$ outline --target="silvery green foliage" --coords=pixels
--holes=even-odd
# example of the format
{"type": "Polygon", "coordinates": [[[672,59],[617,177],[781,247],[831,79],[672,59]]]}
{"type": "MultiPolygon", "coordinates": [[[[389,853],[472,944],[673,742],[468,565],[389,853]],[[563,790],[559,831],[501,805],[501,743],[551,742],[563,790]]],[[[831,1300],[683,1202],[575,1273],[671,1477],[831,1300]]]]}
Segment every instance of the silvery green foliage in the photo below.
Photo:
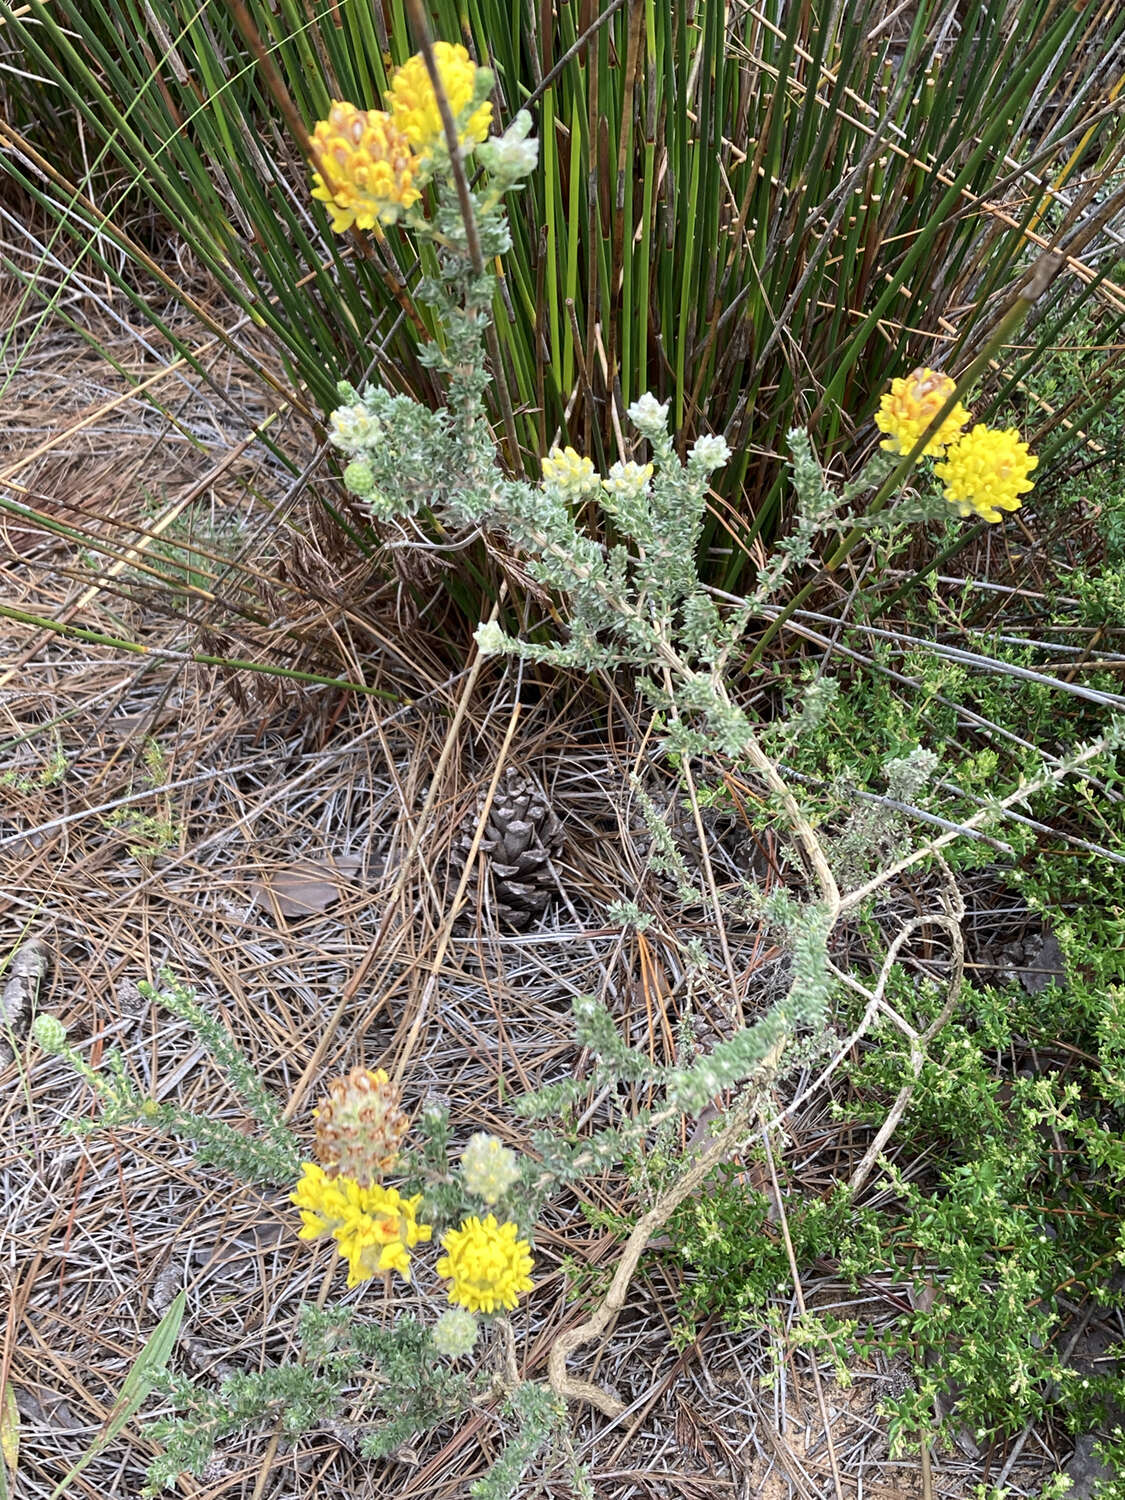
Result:
{"type": "Polygon", "coordinates": [[[635,901],[615,900],[606,909],[606,920],[611,925],[626,927],[643,934],[651,925],[654,919],[651,913],[644,913],[635,901]]]}
{"type": "MultiPolygon", "coordinates": [[[[565,613],[565,638],[529,641],[509,635],[498,621],[479,626],[478,649],[588,672],[630,666],[659,716],[665,754],[680,758],[725,756],[744,765],[752,747],[762,768],[754,726],[728,690],[724,668],[758,602],[721,609],[699,580],[696,566],[711,475],[732,456],[722,435],[700,436],[681,460],[669,433],[668,406],[646,393],[627,410],[638,448],[598,475],[589,459],[569,449],[551,450],[540,478],[510,477],[501,470],[485,410],[484,338],[492,285],[471,275],[451,230],[439,254],[440,274],[424,284],[423,294],[437,312],[443,336],[426,361],[446,377],[447,405],[437,414],[378,388],[342,392],[344,407],[332,417],[333,442],[351,462],[344,476],[349,488],[383,521],[429,511],[449,530],[486,526],[520,555],[530,576],[559,600],[565,613]],[[589,534],[575,522],[595,499],[608,519],[611,542],[589,534]]],[[[803,906],[781,893],[766,913],[789,951],[790,987],[784,998],[703,1055],[685,1040],[673,1065],[658,1063],[620,1036],[610,1011],[593,996],[574,1001],[575,1038],[594,1060],[584,1078],[566,1077],[515,1103],[517,1114],[545,1125],[534,1131],[523,1174],[504,1199],[515,1220],[528,1230],[556,1188],[643,1153],[673,1124],[705,1110],[719,1095],[758,1084],[802,1029],[823,1046],[831,987],[827,953],[829,913],[815,902],[803,906]],[[603,1102],[596,1126],[580,1130],[575,1123],[593,1097],[603,1102]]],[[[792,436],[801,518],[782,564],[809,558],[815,532],[845,524],[806,437],[792,436]]],[[[684,902],[704,901],[659,811],[641,785],[633,787],[638,805],[653,838],[653,864],[671,876],[684,902]]],[[[416,1172],[432,1220],[451,1211],[455,1185],[443,1150],[416,1172]]],[[[810,687],[802,721],[817,724],[829,708],[831,686],[810,687]]],[[[499,244],[504,234],[498,215],[478,201],[483,244],[499,244]]],[[[696,939],[688,957],[697,980],[704,983],[712,968],[696,939]]],[[[548,1400],[540,1387],[519,1387],[515,1403],[548,1400]]],[[[620,916],[636,922],[642,913],[622,906],[620,916]]],[[[516,161],[520,142],[503,148],[516,161]]],[[[543,1430],[546,1408],[530,1426],[543,1430]]],[[[511,1449],[512,1476],[522,1455],[511,1449]]]]}
{"type": "MultiPolygon", "coordinates": [[[[654,1062],[645,1051],[630,1046],[621,1036],[607,1006],[591,995],[577,997],[572,1005],[576,1040],[594,1056],[595,1066],[584,1079],[566,1078],[520,1099],[514,1107],[525,1119],[565,1116],[590,1094],[621,1082],[640,1084],[664,1094],[667,1106],[679,1114],[698,1115],[718,1093],[746,1084],[785,1039],[805,1028],[822,1034],[833,987],[827,955],[828,916],[818,905],[798,905],[782,890],[760,900],[759,913],[787,943],[790,956],[790,984],[787,994],[757,1020],[716,1045],[707,1053],[692,1057],[690,1046],[680,1048],[687,1060],[672,1067],[654,1062]]],[[[623,1140],[648,1126],[651,1111],[624,1120],[605,1135],[623,1140]]]]}
{"type": "Polygon", "coordinates": [[[514,1422],[514,1432],[489,1474],[468,1486],[472,1500],[508,1500],[516,1489],[526,1469],[545,1450],[558,1445],[565,1450],[566,1405],[545,1386],[536,1382],[524,1381],[511,1392],[505,1403],[505,1412],[514,1422]]]}
{"type": "MultiPolygon", "coordinates": [[[[762,570],[752,600],[753,605],[761,606],[772,598],[791,569],[804,566],[815,559],[814,542],[820,536],[845,533],[857,526],[883,528],[893,515],[896,524],[901,517],[901,501],[892,512],[876,513],[868,517],[857,516],[853,507],[856,500],[878,487],[894,467],[894,458],[878,449],[856,477],[837,491],[829,484],[806,429],[794,428],[786,434],[790,452],[790,474],[796,499],[793,519],[788,533],[776,539],[772,556],[762,570]]],[[[942,513],[929,502],[925,515],[942,513]]]]}
{"type": "Polygon", "coordinates": [[[782,920],[775,927],[790,951],[789,986],[785,995],[757,1020],[739,1030],[688,1065],[670,1069],[664,1081],[668,1099],[685,1114],[698,1115],[718,1093],[747,1083],[760,1068],[777,1066],[780,1048],[788,1045],[790,1038],[804,1030],[812,1033],[814,1051],[824,1044],[827,1013],[833,989],[827,954],[829,919],[823,909],[814,903],[801,906],[789,901],[782,920]]]}
{"type": "MultiPolygon", "coordinates": [[[[651,840],[649,862],[653,870],[675,881],[678,895],[685,905],[704,904],[705,896],[692,879],[667,818],[667,814],[655,804],[641,781],[635,777],[631,780],[632,792],[651,840]]],[[[681,742],[668,746],[682,753],[693,753],[681,742]]]]}
{"type": "MultiPolygon", "coordinates": [[[[444,336],[421,351],[422,362],[446,375],[446,406],[437,412],[373,383],[360,392],[343,382],[338,389],[342,405],[330,416],[329,441],[350,461],[344,473],[345,484],[381,521],[414,516],[423,508],[445,518],[476,526],[503,506],[503,485],[482,398],[487,387],[483,340],[494,289],[493,276],[474,276],[468,257],[465,228],[455,187],[445,176],[436,177],[433,218],[416,230],[433,241],[439,270],[419,283],[417,299],[435,308],[444,336]]],[[[509,249],[511,239],[500,202],[505,193],[519,186],[536,165],[538,144],[529,138],[531,118],[522,110],[504,135],[477,146],[477,157],[491,177],[475,198],[477,236],[485,264],[509,249]]],[[[478,82],[491,74],[478,69],[478,82]]]]}
{"type": "Polygon", "coordinates": [[[101,1069],[95,1071],[67,1040],[65,1029],[53,1017],[39,1016],[35,1029],[36,1038],[46,1049],[62,1057],[90,1084],[100,1100],[101,1110],[97,1118],[78,1117],[68,1122],[67,1129],[78,1135],[127,1124],[142,1124],[191,1143],[197,1159],[251,1183],[289,1184],[300,1174],[301,1148],[255,1068],[236,1045],[226,1028],[199,1002],[194,991],[181,984],[168,970],[161,970],[161,991],[143,981],[138,987],[143,997],[187,1021],[213,1058],[225,1072],[233,1090],[262,1129],[258,1136],[249,1136],[225,1121],[192,1113],[173,1101],[162,1103],[139,1093],[121,1053],[115,1048],[106,1053],[101,1069]]]}
{"type": "Polygon", "coordinates": [[[378,519],[416,515],[422,508],[441,504],[463,481],[460,440],[449,412],[427,410],[407,396],[394,395],[379,386],[368,386],[361,395],[343,381],[337,389],[344,404],[331,415],[329,441],[352,459],[343,475],[348,488],[367,504],[378,519]]]}
{"type": "MultiPolygon", "coordinates": [[[[509,478],[500,470],[483,400],[486,382],[483,342],[492,288],[491,279],[474,277],[445,235],[439,257],[441,275],[424,283],[419,294],[437,310],[444,337],[427,351],[426,362],[447,376],[447,405],[437,413],[374,385],[359,393],[341,386],[342,406],[332,415],[330,440],[349,460],[344,481],[379,521],[415,516],[424,508],[452,529],[485,525],[523,555],[530,577],[567,603],[567,639],[542,642],[513,638],[496,621],[479,627],[478,649],[589,672],[632,666],[651,701],[667,718],[667,750],[687,755],[716,751],[737,757],[751,733],[751,724],[722,688],[722,666],[746,626],[747,608],[723,616],[699,581],[696,568],[710,475],[731,456],[724,437],[702,436],[681,461],[668,434],[668,407],[647,393],[629,407],[629,419],[650,450],[651,462],[616,462],[604,479],[577,455],[546,463],[541,481],[509,478]],[[620,539],[607,546],[576,526],[574,501],[578,490],[599,498],[620,539]],[[666,687],[669,660],[676,664],[674,692],[666,687]]],[[[507,232],[497,208],[481,216],[481,245],[499,243],[507,232]]]]}
{"type": "MultiPolygon", "coordinates": [[[[834,860],[842,876],[848,880],[857,879],[879,862],[904,852],[909,827],[902,810],[924,800],[924,792],[939,764],[937,754],[919,745],[906,756],[886,759],[883,768],[887,783],[886,801],[867,800],[855,808],[840,832],[831,841],[834,860]]],[[[847,802],[847,788],[840,788],[840,801],[847,802]]]]}
{"type": "Polygon", "coordinates": [[[754,597],[755,603],[765,603],[774,595],[790,568],[808,563],[813,554],[813,544],[817,536],[829,529],[841,529],[841,521],[837,515],[842,500],[828,485],[808,434],[804,429],[794,428],[787,435],[791,455],[790,472],[797,501],[793,523],[787,535],[777,539],[773,555],[760,575],[754,597]]]}
{"type": "Polygon", "coordinates": [[[819,674],[805,687],[802,695],[801,712],[798,732],[817,729],[823,724],[835,703],[840,686],[836,679],[819,674]]]}
{"type": "Polygon", "coordinates": [[[912,802],[919,796],[931,779],[939,764],[937,754],[919,745],[905,757],[888,759],[883,766],[887,775],[889,797],[904,802],[912,802]]]}
{"type": "Polygon", "coordinates": [[[783,759],[801,737],[812,734],[824,724],[836,701],[839,689],[838,681],[817,669],[816,675],[794,688],[787,714],[759,730],[759,738],[763,746],[778,760],[783,759]]]}
{"type": "Polygon", "coordinates": [[[427,1329],[408,1314],[385,1326],[364,1322],[354,1305],[324,1309],[303,1307],[298,1332],[302,1358],[292,1362],[229,1375],[217,1387],[211,1379],[192,1380],[171,1374],[162,1381],[178,1414],[154,1422],[147,1430],[164,1450],[149,1467],[143,1495],[156,1497],[162,1489],[177,1487],[183,1472],[202,1473],[219,1442],[232,1435],[280,1429],[290,1439],[326,1428],[337,1411],[348,1410],[351,1428],[365,1456],[380,1459],[419,1434],[460,1417],[487,1393],[491,1380],[485,1370],[454,1371],[440,1356],[427,1329]]]}
{"type": "MultiPolygon", "coordinates": [[[[722,437],[700,437],[682,463],[674,451],[667,425],[667,407],[646,395],[628,410],[639,435],[651,444],[652,464],[617,463],[606,480],[594,476],[594,487],[623,540],[608,547],[577,529],[572,512],[573,485],[565,475],[534,482],[506,478],[496,465],[495,448],[484,411],[483,332],[489,288],[466,277],[463,261],[446,255],[444,279],[426,284],[422,293],[439,311],[446,336],[442,348],[432,347],[427,361],[449,376],[449,405],[438,413],[374,385],[360,393],[341,385],[342,406],[331,417],[330,442],[351,460],[344,475],[348,487],[382,520],[415,515],[424,507],[449,524],[489,526],[527,556],[530,575],[543,586],[566,597],[570,612],[567,641],[535,644],[507,637],[498,625],[482,626],[477,638],[481,651],[513,653],[563,666],[592,670],[629,664],[655,673],[669,642],[698,664],[714,664],[735,638],[697,579],[695,559],[703,526],[709,475],[731,456],[722,437]]],[[[720,710],[702,674],[694,695],[709,715],[720,710]]],[[[741,722],[725,737],[737,738],[741,722]]]]}

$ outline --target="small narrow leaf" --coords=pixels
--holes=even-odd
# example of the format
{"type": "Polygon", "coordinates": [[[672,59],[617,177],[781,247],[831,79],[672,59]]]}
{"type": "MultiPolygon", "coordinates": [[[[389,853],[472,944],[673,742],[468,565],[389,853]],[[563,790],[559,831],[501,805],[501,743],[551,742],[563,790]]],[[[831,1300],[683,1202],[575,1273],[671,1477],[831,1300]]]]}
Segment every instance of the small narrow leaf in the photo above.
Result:
{"type": "Polygon", "coordinates": [[[9,1491],[7,1472],[10,1468],[14,1482],[17,1468],[20,1438],[20,1417],[13,1386],[7,1380],[0,1395],[0,1500],[8,1500],[9,1491]]]}
{"type": "Polygon", "coordinates": [[[137,1358],[124,1382],[116,1404],[110,1413],[102,1433],[77,1463],[51,1492],[50,1500],[56,1500],[68,1486],[121,1430],[143,1402],[166,1365],[176,1341],[184,1313],[186,1293],[180,1291],[137,1358]]]}

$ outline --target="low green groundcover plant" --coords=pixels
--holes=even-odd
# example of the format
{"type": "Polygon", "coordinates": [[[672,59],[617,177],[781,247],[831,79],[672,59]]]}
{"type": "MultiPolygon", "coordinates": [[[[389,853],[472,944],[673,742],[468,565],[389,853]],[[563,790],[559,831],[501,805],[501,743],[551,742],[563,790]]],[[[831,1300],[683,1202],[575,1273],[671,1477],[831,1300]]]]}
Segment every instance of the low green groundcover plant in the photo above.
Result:
{"type": "MultiPolygon", "coordinates": [[[[1009,898],[1047,919],[1063,953],[1064,978],[1031,995],[1019,985],[966,989],[957,1012],[937,1034],[916,1073],[909,1040],[889,1026],[873,1031],[833,1110],[842,1125],[877,1128],[901,1088],[912,1088],[909,1106],[888,1150],[873,1207],[842,1182],[822,1197],[789,1182],[783,1202],[801,1273],[886,1289],[899,1313],[882,1332],[827,1317],[796,1331],[813,1349],[830,1349],[845,1380],[850,1365],[876,1351],[910,1359],[915,1388],[886,1402],[892,1442],[900,1451],[968,1429],[982,1442],[1049,1416],[1071,1433],[1105,1433],[1101,1448],[1114,1470],[1125,1473],[1125,1381],[1110,1351],[1097,1375],[1067,1364],[1069,1334],[1084,1318],[1121,1305],[1125,1234],[1125,984],[1125,870],[1097,856],[1065,850],[1039,855],[1030,850],[1005,876],[1009,898]]],[[[767,1196],[747,1185],[746,1173],[727,1167],[673,1221],[672,1235],[687,1275],[681,1302],[684,1339],[710,1314],[737,1328],[767,1319],[790,1292],[790,1263],[767,1196]]],[[[892,1004],[921,1029],[943,1006],[941,990],[899,970],[887,988],[892,1004]]],[[[826,718],[824,737],[846,723],[867,748],[902,722],[878,719],[866,693],[853,707],[839,698],[826,718]]],[[[1107,843],[1125,847],[1125,817],[1110,803],[1107,843]]],[[[996,857],[964,845],[961,868],[996,857]]],[[[857,1019],[842,996],[838,1016],[844,1030],[857,1019]]],[[[1125,1489],[1116,1481],[1099,1493],[1118,1497],[1125,1489]]]]}

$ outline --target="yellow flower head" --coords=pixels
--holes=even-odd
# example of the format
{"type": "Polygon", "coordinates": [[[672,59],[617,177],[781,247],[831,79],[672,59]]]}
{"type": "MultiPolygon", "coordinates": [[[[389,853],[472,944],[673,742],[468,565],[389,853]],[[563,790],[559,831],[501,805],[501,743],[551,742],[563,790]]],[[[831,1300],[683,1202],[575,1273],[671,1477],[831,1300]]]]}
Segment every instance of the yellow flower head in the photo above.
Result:
{"type": "Polygon", "coordinates": [[[380,1273],[397,1270],[405,1280],[410,1280],[410,1249],[431,1239],[432,1226],[417,1223],[416,1214],[422,1195],[403,1200],[397,1190],[378,1186],[364,1187],[351,1178],[340,1176],[331,1178],[316,1164],[304,1163],[302,1178],[290,1199],[301,1209],[303,1225],[298,1237],[309,1240],[331,1234],[349,1265],[349,1288],[380,1273]]]}
{"type": "MultiPolygon", "coordinates": [[[[891,453],[905,455],[913,449],[927,427],[955,389],[955,381],[927,367],[918,367],[906,377],[893,379],[890,391],[883,395],[875,419],[877,427],[889,436],[879,446],[891,453]]],[[[971,414],[959,401],[930,439],[920,456],[938,456],[959,437],[971,414]]]]}
{"type": "Polygon", "coordinates": [[[349,1268],[348,1283],[349,1288],[378,1274],[395,1270],[406,1280],[410,1280],[410,1251],[416,1244],[428,1242],[432,1235],[432,1226],[418,1223],[415,1217],[422,1194],[404,1200],[397,1190],[377,1186],[362,1188],[355,1184],[356,1191],[363,1203],[363,1211],[334,1232],[342,1255],[347,1259],[349,1268]]]}
{"type": "Polygon", "coordinates": [[[947,451],[944,461],[935,465],[935,474],[943,482],[946,500],[957,506],[962,517],[974,513],[991,523],[1000,521],[1004,512],[1020,509],[1020,496],[1034,488],[1029,476],[1039,462],[1013,428],[1000,430],[978,423],[947,451]]]}
{"type": "MultiPolygon", "coordinates": [[[[386,101],[397,129],[405,135],[416,152],[425,158],[446,147],[438,101],[423,57],[419,52],[394,73],[386,101]]],[[[463,46],[437,41],[433,49],[438,72],[458,130],[459,144],[469,150],[487,138],[492,116],[492,104],[486,100],[470,111],[477,85],[478,69],[463,46]]]]}
{"type": "Polygon", "coordinates": [[[590,493],[600,482],[590,458],[581,456],[571,445],[561,450],[556,445],[542,461],[542,474],[544,481],[549,482],[568,496],[578,498],[590,493]]]}
{"type": "Polygon", "coordinates": [[[449,1283],[447,1289],[449,1300],[471,1312],[490,1314],[501,1309],[513,1310],[517,1305],[519,1294],[533,1287],[530,1273],[533,1263],[528,1242],[519,1239],[517,1226],[510,1222],[499,1226],[494,1215],[490,1214],[483,1220],[475,1216],[465,1219],[460,1229],[447,1232],[440,1241],[447,1253],[437,1263],[437,1274],[449,1283]]]}
{"type": "Polygon", "coordinates": [[[290,1199],[301,1211],[302,1228],[299,1232],[299,1238],[312,1240],[335,1232],[336,1228],[346,1222],[351,1211],[346,1190],[348,1178],[330,1178],[322,1168],[313,1163],[304,1163],[302,1177],[290,1199]]]}
{"type": "Polygon", "coordinates": [[[355,225],[362,229],[373,229],[377,223],[394,223],[402,210],[411,207],[422,196],[415,182],[420,165],[405,134],[385,112],[358,109],[350,103],[333,101],[328,118],[315,124],[311,139],[316,163],[323,171],[315,171],[313,197],[329,205],[334,232],[341,233],[355,225]]]}

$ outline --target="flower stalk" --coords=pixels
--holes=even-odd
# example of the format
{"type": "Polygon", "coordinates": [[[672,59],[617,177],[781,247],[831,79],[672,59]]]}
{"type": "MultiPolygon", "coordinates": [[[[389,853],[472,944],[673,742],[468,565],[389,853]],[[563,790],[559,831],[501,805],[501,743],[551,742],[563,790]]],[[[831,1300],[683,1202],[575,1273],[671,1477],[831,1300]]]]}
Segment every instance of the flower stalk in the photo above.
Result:
{"type": "MultiPolygon", "coordinates": [[[[439,70],[427,14],[420,0],[407,0],[407,8],[436,98],[448,147],[450,172],[456,191],[464,229],[467,253],[475,279],[483,279],[486,274],[471,191],[464,168],[456,124],[439,70]]],[[[492,319],[488,317],[485,328],[485,339],[494,384],[504,427],[509,466],[514,473],[523,473],[523,461],[499,342],[492,319]]]]}

